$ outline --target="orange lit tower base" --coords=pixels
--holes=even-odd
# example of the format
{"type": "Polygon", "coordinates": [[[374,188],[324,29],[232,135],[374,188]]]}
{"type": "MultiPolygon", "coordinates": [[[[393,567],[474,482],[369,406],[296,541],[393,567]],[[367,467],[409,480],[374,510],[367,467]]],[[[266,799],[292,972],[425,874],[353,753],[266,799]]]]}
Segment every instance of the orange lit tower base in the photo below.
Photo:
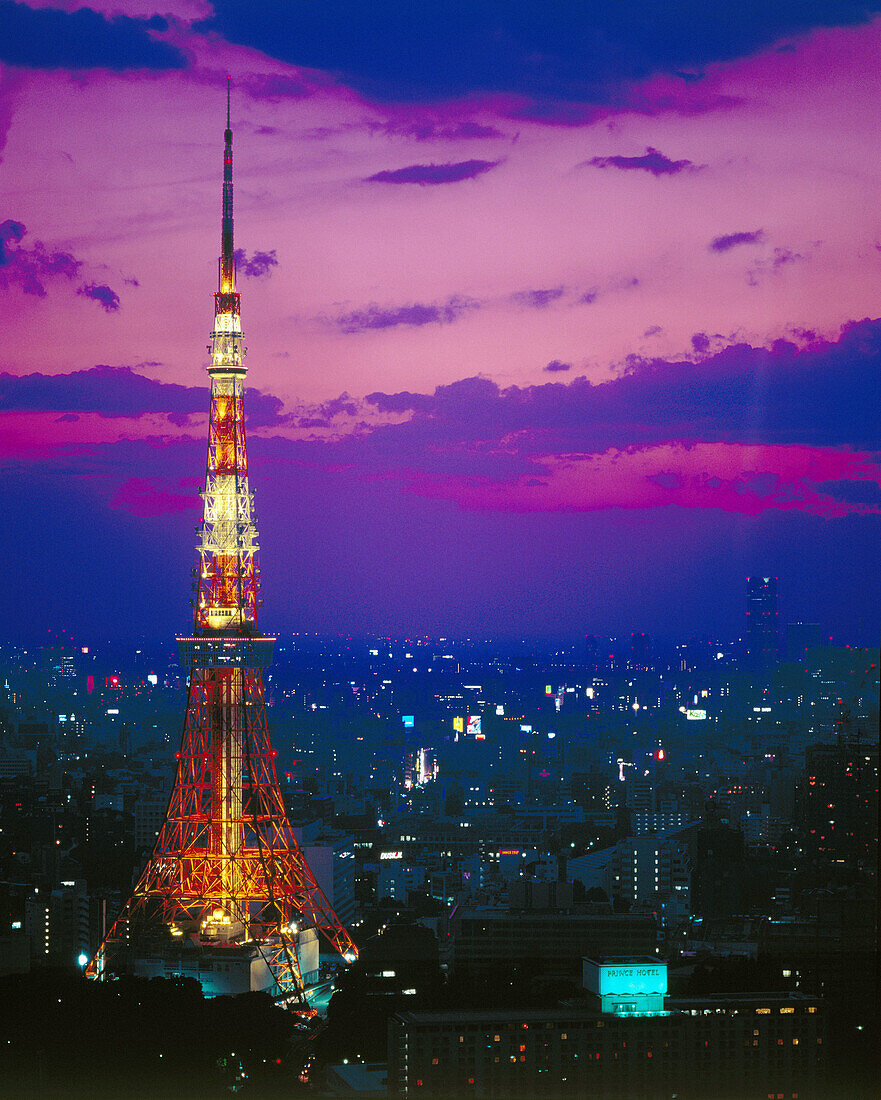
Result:
{"type": "Polygon", "coordinates": [[[257,532],[248,478],[244,423],[244,363],[232,228],[232,135],[228,119],[225,133],[222,246],[210,356],[211,396],[207,463],[193,636],[178,639],[181,664],[190,670],[189,694],[176,779],[154,850],[130,897],[87,968],[87,975],[100,978],[122,970],[138,969],[135,961],[145,953],[175,955],[175,946],[187,943],[210,952],[251,953],[261,958],[279,995],[306,1007],[297,943],[304,929],[316,928],[347,961],[356,958],[356,948],[320,889],[293,836],[281,796],[268,729],[262,672],[271,662],[275,638],[261,637],[257,625],[259,574],[256,564],[257,532]]]}

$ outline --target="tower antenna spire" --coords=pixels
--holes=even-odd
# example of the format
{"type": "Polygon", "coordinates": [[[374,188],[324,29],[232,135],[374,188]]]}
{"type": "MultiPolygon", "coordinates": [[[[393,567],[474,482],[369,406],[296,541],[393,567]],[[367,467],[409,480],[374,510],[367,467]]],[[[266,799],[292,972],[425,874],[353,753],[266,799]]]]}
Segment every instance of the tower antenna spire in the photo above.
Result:
{"type": "Polygon", "coordinates": [[[231,77],[227,79],[227,116],[224,140],[222,224],[221,253],[219,264],[219,281],[216,313],[239,313],[239,298],[236,292],[236,269],[234,253],[232,133],[230,117],[231,77]]]}

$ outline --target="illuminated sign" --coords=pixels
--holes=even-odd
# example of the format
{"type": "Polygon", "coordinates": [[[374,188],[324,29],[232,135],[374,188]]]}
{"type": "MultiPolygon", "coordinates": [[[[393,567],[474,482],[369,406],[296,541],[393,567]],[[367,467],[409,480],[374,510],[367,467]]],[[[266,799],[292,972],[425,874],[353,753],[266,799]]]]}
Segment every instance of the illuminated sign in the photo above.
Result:
{"type": "Polygon", "coordinates": [[[590,959],[583,960],[583,987],[600,998],[602,1012],[626,1016],[641,1016],[662,1014],[664,1010],[664,998],[667,992],[667,968],[665,963],[659,963],[650,958],[627,961],[600,963],[590,959]]]}
{"type": "Polygon", "coordinates": [[[158,674],[149,673],[147,677],[147,681],[154,686],[158,685],[158,674]]]}
{"type": "Polygon", "coordinates": [[[456,732],[463,733],[464,731],[464,718],[461,716],[455,716],[453,719],[453,727],[456,732]]]}
{"type": "Polygon", "coordinates": [[[467,721],[466,734],[476,738],[483,739],[481,724],[481,715],[469,715],[467,721]]]}
{"type": "Polygon", "coordinates": [[[521,724],[520,731],[524,733],[532,733],[533,729],[532,725],[525,724],[521,724]]]}
{"type": "Polygon", "coordinates": [[[402,718],[403,727],[408,728],[413,728],[415,724],[415,717],[412,715],[404,715],[402,718]]]}
{"type": "Polygon", "coordinates": [[[505,711],[504,706],[500,704],[496,706],[496,716],[504,716],[505,711]]]}
{"type": "Polygon", "coordinates": [[[396,851],[384,851],[380,852],[380,860],[395,860],[403,858],[403,853],[400,849],[396,851]]]}
{"type": "Polygon", "coordinates": [[[499,850],[499,856],[520,856],[520,849],[515,849],[513,850],[499,850]]]}
{"type": "Polygon", "coordinates": [[[685,711],[686,720],[706,720],[707,716],[707,711],[703,709],[690,708],[685,711]]]}
{"type": "Polygon", "coordinates": [[[549,683],[545,687],[545,695],[549,696],[553,694],[552,687],[549,683]]]}

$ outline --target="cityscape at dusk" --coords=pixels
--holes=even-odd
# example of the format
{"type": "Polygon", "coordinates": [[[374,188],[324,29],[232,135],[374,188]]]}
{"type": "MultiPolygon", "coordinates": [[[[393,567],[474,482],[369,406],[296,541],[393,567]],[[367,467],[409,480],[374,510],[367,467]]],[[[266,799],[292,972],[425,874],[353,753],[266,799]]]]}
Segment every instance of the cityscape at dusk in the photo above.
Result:
{"type": "Polygon", "coordinates": [[[870,1100],[879,1070],[877,908],[881,439],[880,11],[848,0],[789,5],[503,0],[252,2],[201,0],[0,0],[0,452],[11,580],[0,647],[0,1039],[0,1091],[9,1096],[194,1096],[679,1100],[870,1100]]]}

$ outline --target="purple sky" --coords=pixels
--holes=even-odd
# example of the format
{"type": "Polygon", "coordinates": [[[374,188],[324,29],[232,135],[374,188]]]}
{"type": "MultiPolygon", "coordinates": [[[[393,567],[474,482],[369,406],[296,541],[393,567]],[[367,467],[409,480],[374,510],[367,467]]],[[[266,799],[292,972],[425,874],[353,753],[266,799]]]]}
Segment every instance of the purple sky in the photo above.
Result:
{"type": "Polygon", "coordinates": [[[30,639],[55,626],[83,637],[170,636],[187,628],[207,410],[205,359],[220,238],[220,182],[226,74],[232,77],[237,241],[249,368],[247,401],[252,482],[258,493],[267,630],[392,633],[737,635],[742,629],[747,573],[778,575],[782,621],[813,620],[842,640],[877,641],[879,610],[881,283],[881,21],[847,0],[778,7],[622,0],[615,5],[449,0],[426,6],[381,0],[289,5],[198,0],[0,0],[0,321],[0,489],[11,549],[10,638],[30,639]]]}

